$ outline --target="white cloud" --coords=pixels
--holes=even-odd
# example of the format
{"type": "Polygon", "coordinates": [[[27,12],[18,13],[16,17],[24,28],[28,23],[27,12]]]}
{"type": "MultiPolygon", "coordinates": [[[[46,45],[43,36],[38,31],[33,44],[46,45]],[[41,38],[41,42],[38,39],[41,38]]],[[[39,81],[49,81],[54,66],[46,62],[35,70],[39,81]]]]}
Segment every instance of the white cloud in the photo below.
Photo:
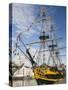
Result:
{"type": "Polygon", "coordinates": [[[33,10],[32,6],[23,4],[13,4],[13,11],[12,15],[13,13],[13,18],[12,19],[14,24],[21,30],[23,30],[24,27],[26,30],[26,28],[29,24],[30,23],[34,20],[33,10]]]}

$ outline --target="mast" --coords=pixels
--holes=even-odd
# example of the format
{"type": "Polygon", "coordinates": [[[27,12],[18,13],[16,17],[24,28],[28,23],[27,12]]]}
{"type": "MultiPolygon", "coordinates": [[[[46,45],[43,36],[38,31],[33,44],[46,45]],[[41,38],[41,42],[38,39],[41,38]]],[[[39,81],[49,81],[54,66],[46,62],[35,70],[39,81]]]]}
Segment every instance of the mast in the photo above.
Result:
{"type": "MultiPolygon", "coordinates": [[[[44,53],[45,47],[45,41],[50,38],[48,37],[50,36],[46,35],[45,31],[47,30],[45,30],[46,24],[45,26],[46,18],[46,11],[44,7],[41,7],[41,14],[40,15],[42,20],[41,21],[42,26],[41,24],[41,30],[39,38],[40,42],[40,48],[38,54],[38,61],[41,61],[40,58],[40,57],[42,53],[42,60],[43,64],[47,64],[46,63],[45,59],[46,61],[45,51],[44,53]],[[41,52],[41,51],[42,51],[43,52],[41,52]]],[[[38,62],[38,63],[39,63],[40,62],[38,62]]]]}

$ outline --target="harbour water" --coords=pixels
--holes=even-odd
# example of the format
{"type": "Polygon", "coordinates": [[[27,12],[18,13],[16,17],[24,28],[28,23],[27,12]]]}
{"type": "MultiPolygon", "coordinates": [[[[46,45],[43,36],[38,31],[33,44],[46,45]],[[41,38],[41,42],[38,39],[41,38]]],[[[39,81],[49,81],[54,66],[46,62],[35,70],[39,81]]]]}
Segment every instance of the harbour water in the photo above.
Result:
{"type": "Polygon", "coordinates": [[[13,85],[14,87],[25,86],[32,86],[37,85],[37,83],[35,79],[26,80],[28,79],[24,80],[13,80],[13,85]]]}
{"type": "MultiPolygon", "coordinates": [[[[37,85],[37,83],[35,79],[29,79],[31,80],[26,79],[24,80],[13,80],[13,85],[14,87],[27,86],[33,86],[37,85]]],[[[59,81],[54,84],[65,84],[66,83],[66,79],[59,81]]],[[[45,83],[45,85],[46,85],[46,84],[45,83]]]]}

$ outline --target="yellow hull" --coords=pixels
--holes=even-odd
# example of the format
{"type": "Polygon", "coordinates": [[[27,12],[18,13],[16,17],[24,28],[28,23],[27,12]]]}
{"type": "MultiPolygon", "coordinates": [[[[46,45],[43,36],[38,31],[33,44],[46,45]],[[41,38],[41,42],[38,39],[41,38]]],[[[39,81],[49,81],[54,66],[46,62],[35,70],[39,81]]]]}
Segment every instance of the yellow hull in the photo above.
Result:
{"type": "Polygon", "coordinates": [[[34,70],[34,77],[37,81],[38,82],[44,82],[45,84],[48,83],[54,83],[64,79],[63,77],[63,75],[64,77],[63,72],[54,71],[50,70],[50,68],[45,69],[45,67],[41,68],[42,67],[38,67],[34,68],[33,72],[34,70]]]}

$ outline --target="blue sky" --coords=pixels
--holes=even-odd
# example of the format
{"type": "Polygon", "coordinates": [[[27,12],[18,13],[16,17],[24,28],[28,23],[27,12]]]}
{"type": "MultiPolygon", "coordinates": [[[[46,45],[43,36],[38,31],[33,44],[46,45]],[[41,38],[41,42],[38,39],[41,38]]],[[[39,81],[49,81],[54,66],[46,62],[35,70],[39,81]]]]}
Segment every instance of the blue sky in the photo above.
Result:
{"type": "MultiPolygon", "coordinates": [[[[44,28],[48,30],[50,29],[49,25],[50,25],[51,25],[52,22],[55,27],[53,28],[57,31],[55,31],[56,37],[63,37],[62,41],[60,41],[59,46],[60,48],[62,44],[62,47],[66,46],[66,37],[65,39],[66,35],[65,36],[66,32],[66,8],[62,6],[51,6],[43,5],[45,6],[41,5],[35,5],[19,4],[12,4],[12,43],[14,49],[14,45],[16,41],[17,36],[21,31],[22,33],[22,38],[25,44],[33,41],[37,41],[39,40],[38,36],[39,38],[39,32],[41,29],[41,23],[33,24],[35,25],[31,27],[29,31],[27,31],[27,30],[31,24],[31,23],[35,21],[35,18],[37,21],[37,17],[40,18],[41,18],[41,13],[40,15],[41,11],[42,6],[43,7],[45,11],[47,16],[50,16],[51,20],[50,19],[49,24],[47,22],[47,25],[49,26],[45,26],[44,28]]],[[[33,49],[38,48],[38,45],[32,47],[35,48],[33,49]]],[[[65,57],[61,57],[63,58],[63,62],[65,63],[65,57]]],[[[65,53],[65,50],[60,51],[63,53],[61,54],[65,53]]],[[[21,44],[20,46],[22,47],[21,44]]],[[[24,50],[23,47],[22,49],[24,50]]]]}

